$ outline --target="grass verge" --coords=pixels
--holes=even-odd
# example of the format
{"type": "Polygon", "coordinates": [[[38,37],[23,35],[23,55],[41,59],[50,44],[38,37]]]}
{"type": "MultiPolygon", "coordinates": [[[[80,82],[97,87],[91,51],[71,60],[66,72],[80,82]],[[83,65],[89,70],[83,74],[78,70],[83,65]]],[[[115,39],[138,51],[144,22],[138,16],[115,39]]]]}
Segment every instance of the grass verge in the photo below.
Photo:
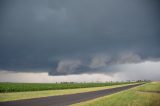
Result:
{"type": "Polygon", "coordinates": [[[158,91],[160,91],[160,82],[150,82],[152,83],[148,83],[144,85],[134,88],[124,91],[107,96],[102,97],[92,100],[76,104],[72,105],[73,106],[160,106],[160,93],[155,93],[158,91]],[[151,91],[155,91],[154,92],[150,92],[151,91]],[[148,92],[146,91],[150,91],[148,92]]]}

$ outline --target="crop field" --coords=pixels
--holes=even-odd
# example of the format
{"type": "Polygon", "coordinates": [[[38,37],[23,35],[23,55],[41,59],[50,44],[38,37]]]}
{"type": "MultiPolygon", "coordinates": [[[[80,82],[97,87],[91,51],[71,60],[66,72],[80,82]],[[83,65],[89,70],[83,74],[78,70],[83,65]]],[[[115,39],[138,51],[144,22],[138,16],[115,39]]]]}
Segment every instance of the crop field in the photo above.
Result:
{"type": "Polygon", "coordinates": [[[72,106],[160,106],[160,82],[150,82],[152,83],[148,83],[138,87],[130,89],[126,91],[124,91],[114,94],[107,96],[102,97],[92,100],[88,101],[75,104],[72,106]]]}
{"type": "Polygon", "coordinates": [[[134,83],[136,82],[109,82],[107,83],[46,83],[48,84],[44,83],[0,83],[0,93],[15,92],[31,91],[35,91],[50,90],[56,90],[69,89],[82,88],[97,87],[109,86],[114,85],[129,84],[134,83]]]}
{"type": "Polygon", "coordinates": [[[69,89],[55,90],[49,90],[37,91],[33,91],[17,92],[6,92],[0,93],[0,102],[10,101],[19,100],[25,99],[38,98],[42,97],[55,96],[60,95],[73,94],[77,93],[88,92],[100,90],[109,89],[113,88],[126,86],[131,85],[133,85],[137,83],[132,83],[130,84],[122,84],[109,86],[97,87],[80,88],[73,89],[69,89]]]}

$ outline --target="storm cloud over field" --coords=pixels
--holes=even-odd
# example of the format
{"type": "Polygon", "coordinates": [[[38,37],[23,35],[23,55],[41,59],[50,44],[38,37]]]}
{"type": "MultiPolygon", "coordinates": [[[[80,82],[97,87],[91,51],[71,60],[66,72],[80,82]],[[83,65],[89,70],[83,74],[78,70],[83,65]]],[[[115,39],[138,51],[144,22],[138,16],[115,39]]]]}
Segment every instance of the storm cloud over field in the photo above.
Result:
{"type": "MultiPolygon", "coordinates": [[[[147,62],[155,64],[159,63],[160,59],[160,16],[159,12],[160,2],[157,0],[26,0],[1,0],[0,3],[0,70],[3,71],[33,73],[41,73],[45,72],[52,76],[64,76],[76,74],[76,75],[85,74],[103,74],[111,76],[117,73],[122,72],[128,76],[130,72],[133,74],[135,68],[125,65],[133,65],[144,64],[147,62]]],[[[156,67],[154,65],[148,69],[138,68],[144,75],[148,73],[148,72],[154,76],[147,76],[148,79],[157,79],[160,74],[158,64],[156,70],[152,70],[156,67]]],[[[136,70],[134,74],[139,74],[136,70]]],[[[137,79],[142,77],[137,75],[137,79]]]]}

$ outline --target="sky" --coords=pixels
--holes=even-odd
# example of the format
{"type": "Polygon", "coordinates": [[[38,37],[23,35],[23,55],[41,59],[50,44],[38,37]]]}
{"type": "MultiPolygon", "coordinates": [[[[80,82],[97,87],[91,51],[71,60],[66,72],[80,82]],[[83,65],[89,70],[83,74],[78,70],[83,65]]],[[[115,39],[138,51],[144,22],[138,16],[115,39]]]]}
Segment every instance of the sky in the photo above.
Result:
{"type": "Polygon", "coordinates": [[[98,81],[103,82],[108,81],[137,80],[160,80],[160,16],[159,12],[160,8],[160,4],[159,0],[26,0],[1,0],[0,3],[0,82],[62,82],[66,81],[85,82],[94,82],[98,81]]]}

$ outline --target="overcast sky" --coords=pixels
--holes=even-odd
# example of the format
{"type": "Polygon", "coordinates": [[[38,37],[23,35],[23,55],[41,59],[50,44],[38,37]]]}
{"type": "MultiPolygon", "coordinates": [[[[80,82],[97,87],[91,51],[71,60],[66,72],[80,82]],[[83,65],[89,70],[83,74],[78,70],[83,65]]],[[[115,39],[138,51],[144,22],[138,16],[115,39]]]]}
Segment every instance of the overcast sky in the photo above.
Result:
{"type": "Polygon", "coordinates": [[[123,80],[144,79],[159,80],[160,72],[160,12],[160,4],[159,0],[26,0],[1,0],[0,3],[0,72],[1,76],[0,81],[13,81],[17,82],[19,80],[26,82],[28,78],[33,79],[28,82],[37,82],[84,81],[92,81],[123,80]],[[102,79],[98,78],[102,77],[102,79]]]}

